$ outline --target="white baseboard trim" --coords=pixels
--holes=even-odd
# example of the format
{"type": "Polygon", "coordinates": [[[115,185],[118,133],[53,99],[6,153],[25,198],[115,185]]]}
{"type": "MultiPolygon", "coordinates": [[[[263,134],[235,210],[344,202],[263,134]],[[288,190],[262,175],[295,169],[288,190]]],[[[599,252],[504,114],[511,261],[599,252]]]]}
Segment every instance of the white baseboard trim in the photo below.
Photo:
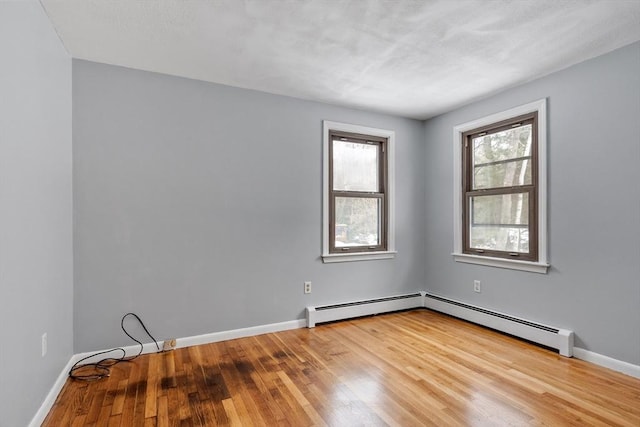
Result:
{"type": "Polygon", "coordinates": [[[640,366],[619,360],[581,348],[574,347],[574,357],[597,365],[611,369],[636,378],[640,378],[640,366]]]}
{"type": "MultiPolygon", "coordinates": [[[[176,348],[181,348],[264,334],[295,329],[305,328],[308,325],[306,319],[295,320],[232,330],[176,339],[176,348]]],[[[101,351],[93,351],[73,355],[63,369],[37,412],[29,424],[29,427],[40,427],[54,404],[66,381],[71,367],[80,360],[101,351]]],[[[135,355],[141,350],[139,344],[130,346],[122,347],[125,351],[127,357],[135,355]]],[[[109,354],[101,354],[93,358],[86,359],[87,363],[100,360],[107,356],[112,357],[117,357],[121,356],[122,352],[116,352],[109,354]]],[[[154,343],[144,343],[142,354],[153,353],[159,351],[154,343]]],[[[157,343],[162,348],[162,340],[157,343]]]]}
{"type": "Polygon", "coordinates": [[[53,405],[54,405],[55,401],[62,389],[66,381],[69,372],[76,359],[74,354],[69,360],[57,378],[42,404],[34,416],[29,424],[29,427],[37,427],[41,426],[53,405]]]}
{"type": "Polygon", "coordinates": [[[307,327],[305,318],[296,320],[264,325],[232,330],[182,338],[176,340],[176,348],[180,348],[229,340],[246,337],[301,328],[307,327]]]}

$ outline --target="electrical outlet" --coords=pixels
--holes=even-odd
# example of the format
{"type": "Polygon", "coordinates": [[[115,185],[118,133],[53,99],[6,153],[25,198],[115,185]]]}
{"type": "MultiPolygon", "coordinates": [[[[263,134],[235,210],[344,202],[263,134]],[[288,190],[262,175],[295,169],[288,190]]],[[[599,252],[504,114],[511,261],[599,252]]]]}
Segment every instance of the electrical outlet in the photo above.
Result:
{"type": "Polygon", "coordinates": [[[174,350],[176,347],[176,339],[172,338],[164,340],[163,345],[162,351],[167,351],[174,350]]]}
{"type": "Polygon", "coordinates": [[[310,294],[312,290],[312,282],[310,281],[305,281],[304,284],[304,293],[306,294],[310,294]]]}
{"type": "Polygon", "coordinates": [[[481,291],[481,281],[479,280],[474,280],[474,291],[478,293],[482,292],[481,291]]]}
{"type": "Polygon", "coordinates": [[[43,358],[46,354],[47,352],[47,333],[45,332],[41,337],[41,355],[43,358]]]}

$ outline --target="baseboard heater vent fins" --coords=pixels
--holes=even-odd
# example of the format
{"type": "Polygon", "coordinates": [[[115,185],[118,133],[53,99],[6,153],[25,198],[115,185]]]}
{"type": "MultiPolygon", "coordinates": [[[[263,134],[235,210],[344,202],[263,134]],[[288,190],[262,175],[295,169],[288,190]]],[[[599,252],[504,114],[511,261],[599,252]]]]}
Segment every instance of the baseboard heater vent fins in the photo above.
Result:
{"type": "Polygon", "coordinates": [[[430,294],[425,293],[424,307],[447,314],[528,340],[558,350],[561,355],[572,358],[574,335],[573,331],[566,330],[549,326],[471,305],[430,294]]]}
{"type": "Polygon", "coordinates": [[[424,298],[422,293],[414,293],[410,294],[350,302],[313,307],[307,307],[307,324],[309,328],[315,327],[319,323],[327,322],[390,312],[423,307],[424,298]]]}
{"type": "Polygon", "coordinates": [[[307,307],[307,325],[310,329],[321,323],[364,316],[423,307],[447,314],[555,349],[563,356],[572,357],[573,351],[574,332],[542,324],[464,303],[424,292],[410,294],[312,307],[307,307]]]}

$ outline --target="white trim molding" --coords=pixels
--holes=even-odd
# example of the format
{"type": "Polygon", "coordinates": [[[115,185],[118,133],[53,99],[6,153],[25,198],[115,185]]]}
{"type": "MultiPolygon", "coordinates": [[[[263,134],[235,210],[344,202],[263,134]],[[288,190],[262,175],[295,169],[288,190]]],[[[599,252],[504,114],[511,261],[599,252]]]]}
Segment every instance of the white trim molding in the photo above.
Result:
{"type": "Polygon", "coordinates": [[[323,125],[323,204],[322,212],[323,220],[322,255],[322,259],[324,263],[373,260],[394,258],[396,253],[395,244],[395,135],[394,131],[324,120],[323,125]],[[340,131],[387,138],[387,190],[386,195],[388,206],[387,251],[381,252],[365,252],[346,254],[331,254],[329,250],[329,235],[330,231],[329,220],[329,134],[330,130],[340,131]]]}
{"type": "Polygon", "coordinates": [[[546,273],[550,266],[548,261],[547,234],[548,225],[547,216],[547,115],[546,107],[547,100],[545,98],[469,122],[455,126],[453,130],[453,161],[454,239],[454,249],[452,254],[456,262],[461,262],[540,273],[546,273]],[[462,230],[463,225],[462,214],[462,140],[464,132],[531,112],[538,112],[538,262],[530,262],[482,256],[475,256],[463,253],[462,230]]]}
{"type": "Polygon", "coordinates": [[[545,274],[550,266],[550,265],[546,263],[514,260],[492,257],[486,257],[468,254],[458,253],[452,253],[455,261],[460,262],[480,265],[525,271],[545,274]]]}
{"type": "Polygon", "coordinates": [[[54,404],[66,381],[71,368],[81,357],[78,355],[73,355],[60,373],[52,387],[28,426],[31,427],[37,427],[41,426],[54,404]]]}
{"type": "Polygon", "coordinates": [[[377,252],[354,253],[350,254],[323,254],[323,262],[326,263],[344,262],[353,261],[363,261],[385,259],[390,259],[394,258],[397,252],[393,251],[381,251],[377,252]]]}
{"type": "Polygon", "coordinates": [[[307,323],[306,318],[283,322],[256,326],[226,331],[223,331],[200,335],[182,338],[176,340],[176,348],[180,348],[193,346],[223,341],[283,331],[302,328],[306,327],[307,323]]]}
{"type": "Polygon", "coordinates": [[[640,379],[640,366],[619,360],[578,347],[574,347],[574,357],[624,374],[640,379]]]}

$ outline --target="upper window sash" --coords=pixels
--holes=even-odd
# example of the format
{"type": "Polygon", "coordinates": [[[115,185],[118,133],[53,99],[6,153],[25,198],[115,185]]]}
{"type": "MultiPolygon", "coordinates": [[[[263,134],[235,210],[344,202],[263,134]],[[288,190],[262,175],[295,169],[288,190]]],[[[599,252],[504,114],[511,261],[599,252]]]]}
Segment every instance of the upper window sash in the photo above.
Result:
{"type": "Polygon", "coordinates": [[[531,113],[484,128],[472,130],[463,134],[465,145],[463,152],[463,163],[467,166],[463,171],[464,177],[463,181],[466,192],[505,188],[536,187],[537,181],[537,113],[531,113]],[[484,158],[477,164],[475,153],[475,141],[486,136],[515,131],[515,129],[531,128],[530,144],[521,155],[505,156],[496,160],[484,158]],[[516,182],[506,185],[477,185],[475,178],[478,172],[498,167],[505,167],[516,162],[522,162],[524,167],[519,178],[522,182],[516,182]],[[472,173],[466,174],[467,170],[472,173]]]}
{"type": "Polygon", "coordinates": [[[330,136],[329,158],[330,166],[330,189],[334,192],[350,192],[373,193],[384,193],[386,188],[386,178],[385,146],[387,142],[386,138],[380,138],[364,135],[349,135],[344,132],[331,131],[330,136]],[[356,145],[360,145],[376,153],[375,172],[375,185],[366,186],[362,183],[354,186],[352,182],[350,187],[346,187],[346,183],[334,183],[334,170],[333,165],[335,142],[342,142],[356,145]]]}

